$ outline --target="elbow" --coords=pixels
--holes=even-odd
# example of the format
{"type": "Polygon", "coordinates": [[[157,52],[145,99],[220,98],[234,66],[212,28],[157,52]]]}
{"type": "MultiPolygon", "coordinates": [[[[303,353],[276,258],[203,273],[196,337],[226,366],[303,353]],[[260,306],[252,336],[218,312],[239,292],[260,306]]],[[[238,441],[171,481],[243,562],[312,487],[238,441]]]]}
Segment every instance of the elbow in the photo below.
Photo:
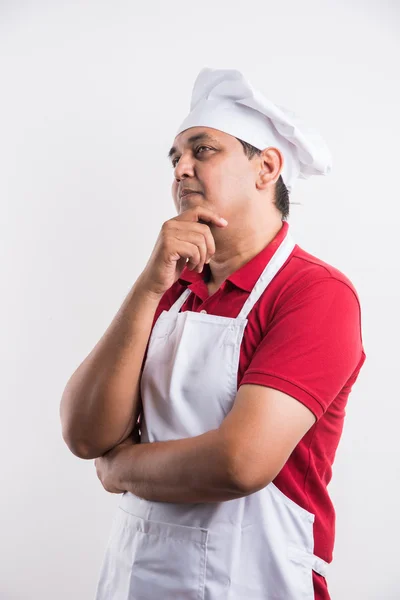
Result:
{"type": "Polygon", "coordinates": [[[252,494],[259,491],[268,485],[273,480],[269,477],[255,476],[248,472],[252,469],[247,470],[237,471],[234,480],[234,484],[237,490],[244,496],[252,494]]]}
{"type": "Polygon", "coordinates": [[[261,480],[260,478],[256,479],[247,477],[244,474],[236,483],[238,490],[245,496],[252,494],[259,491],[265,487],[271,482],[270,478],[261,480]]]}
{"type": "Polygon", "coordinates": [[[79,458],[86,460],[91,460],[102,456],[121,442],[97,445],[89,442],[85,439],[78,438],[77,436],[72,434],[69,430],[62,429],[62,437],[67,446],[72,453],[79,458]]]}
{"type": "Polygon", "coordinates": [[[101,453],[94,451],[94,449],[89,447],[84,443],[80,442],[72,437],[66,432],[62,429],[62,437],[69,450],[77,457],[85,460],[89,460],[94,459],[102,455],[101,453]]]}
{"type": "Polygon", "coordinates": [[[68,394],[68,389],[66,388],[61,400],[59,412],[61,427],[62,437],[69,450],[77,457],[83,459],[88,460],[96,458],[104,454],[105,450],[101,452],[88,444],[79,434],[76,421],[73,417],[73,413],[68,404],[69,399],[68,394]]]}
{"type": "Polygon", "coordinates": [[[87,449],[82,446],[77,444],[72,440],[63,432],[62,437],[65,443],[68,448],[72,453],[73,454],[79,458],[84,459],[88,458],[87,457],[87,449]]]}
{"type": "Polygon", "coordinates": [[[273,479],[265,468],[261,469],[257,467],[255,460],[245,460],[243,454],[236,452],[231,458],[231,462],[230,475],[232,484],[235,488],[243,497],[259,491],[268,485],[273,479]]]}
{"type": "Polygon", "coordinates": [[[231,486],[240,497],[249,495],[253,493],[259,489],[264,486],[257,487],[257,483],[244,472],[236,469],[230,472],[230,478],[231,486]]]}

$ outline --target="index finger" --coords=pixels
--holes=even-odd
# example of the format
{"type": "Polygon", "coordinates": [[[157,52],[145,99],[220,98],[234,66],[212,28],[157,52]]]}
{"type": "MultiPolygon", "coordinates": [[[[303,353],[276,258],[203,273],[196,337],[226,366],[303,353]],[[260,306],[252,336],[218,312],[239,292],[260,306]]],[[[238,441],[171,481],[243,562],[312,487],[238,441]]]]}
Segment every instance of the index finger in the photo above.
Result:
{"type": "Polygon", "coordinates": [[[218,214],[212,210],[201,206],[196,206],[185,211],[176,217],[177,220],[181,220],[199,222],[205,224],[211,223],[221,227],[221,226],[225,226],[229,223],[225,219],[218,214]]]}

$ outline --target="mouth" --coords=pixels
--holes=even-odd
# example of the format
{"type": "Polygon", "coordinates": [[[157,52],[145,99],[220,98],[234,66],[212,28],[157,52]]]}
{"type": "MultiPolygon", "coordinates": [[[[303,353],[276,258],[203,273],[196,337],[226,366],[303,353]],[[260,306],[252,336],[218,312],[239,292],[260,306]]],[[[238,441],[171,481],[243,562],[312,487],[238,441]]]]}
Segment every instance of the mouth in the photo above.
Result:
{"type": "Polygon", "coordinates": [[[185,192],[180,195],[180,198],[183,198],[190,195],[200,193],[198,192],[192,191],[194,192],[185,192]]]}

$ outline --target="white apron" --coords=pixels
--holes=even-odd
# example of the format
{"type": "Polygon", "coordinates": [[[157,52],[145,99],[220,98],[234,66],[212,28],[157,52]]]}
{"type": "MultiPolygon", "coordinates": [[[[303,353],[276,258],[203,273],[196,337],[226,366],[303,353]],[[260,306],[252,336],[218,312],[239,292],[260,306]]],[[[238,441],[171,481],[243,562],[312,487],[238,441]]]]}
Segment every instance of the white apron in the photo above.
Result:
{"type": "MultiPolygon", "coordinates": [[[[129,492],[124,492],[114,518],[97,588],[96,600],[314,600],[312,569],[325,577],[328,563],[313,554],[314,544],[313,529],[314,515],[298,505],[271,483],[264,488],[248,496],[223,502],[190,504],[146,501],[129,492]]],[[[233,405],[236,395],[240,348],[249,313],[276,274],[282,268],[296,244],[288,232],[255,285],[237,318],[210,315],[204,312],[179,311],[191,291],[187,289],[169,310],[161,313],[153,329],[141,381],[141,391],[143,407],[142,442],[153,442],[193,437],[219,427],[233,405]]]]}

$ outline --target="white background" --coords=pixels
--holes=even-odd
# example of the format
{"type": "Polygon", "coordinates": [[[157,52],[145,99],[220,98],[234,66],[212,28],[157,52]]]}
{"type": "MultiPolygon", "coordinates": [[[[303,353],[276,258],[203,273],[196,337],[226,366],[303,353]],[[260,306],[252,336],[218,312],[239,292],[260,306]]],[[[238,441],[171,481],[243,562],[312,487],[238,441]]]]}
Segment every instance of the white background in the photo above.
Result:
{"type": "Polygon", "coordinates": [[[93,597],[111,522],[120,496],[107,493],[97,478],[94,463],[74,457],[62,440],[58,406],[66,381],[105,331],[147,261],[162,223],[176,214],[170,192],[173,171],[165,157],[179,125],[188,112],[193,83],[201,67],[238,68],[271,100],[296,112],[323,134],[334,157],[332,174],[298,182],[293,192],[289,227],[299,246],[343,271],[355,285],[361,301],[364,348],[368,357],[349,399],[346,421],[329,488],[337,513],[336,544],[328,582],[332,600],[388,600],[400,598],[399,553],[399,404],[398,375],[399,299],[399,105],[400,11],[396,0],[364,2],[284,1],[158,1],[138,5],[134,1],[30,2],[0,0],[0,318],[1,396],[0,593],[1,600],[89,600],[93,597]]]}

